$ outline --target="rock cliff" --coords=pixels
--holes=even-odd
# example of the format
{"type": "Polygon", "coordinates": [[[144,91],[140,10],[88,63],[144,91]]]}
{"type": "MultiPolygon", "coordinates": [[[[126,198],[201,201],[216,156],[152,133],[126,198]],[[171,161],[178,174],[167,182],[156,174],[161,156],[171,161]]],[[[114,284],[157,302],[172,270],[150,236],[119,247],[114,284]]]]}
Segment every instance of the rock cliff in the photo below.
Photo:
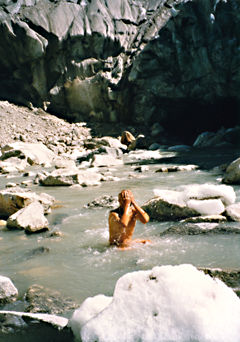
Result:
{"type": "Polygon", "coordinates": [[[240,5],[237,0],[120,0],[55,0],[0,0],[0,98],[18,103],[42,107],[55,114],[62,115],[73,121],[90,120],[97,122],[115,122],[120,121],[151,128],[160,126],[156,133],[167,131],[180,137],[186,136],[186,129],[193,136],[205,129],[215,129],[225,125],[233,126],[238,122],[240,73],[239,69],[240,57],[239,41],[240,37],[239,13],[240,5]]]}

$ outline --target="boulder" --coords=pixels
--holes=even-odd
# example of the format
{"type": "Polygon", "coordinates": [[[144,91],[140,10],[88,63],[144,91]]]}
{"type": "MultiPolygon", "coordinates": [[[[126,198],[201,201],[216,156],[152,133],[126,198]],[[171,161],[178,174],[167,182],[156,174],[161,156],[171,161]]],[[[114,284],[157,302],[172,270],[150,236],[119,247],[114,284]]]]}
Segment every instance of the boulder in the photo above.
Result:
{"type": "Polygon", "coordinates": [[[17,289],[9,278],[4,276],[0,276],[0,303],[1,305],[15,301],[18,295],[18,291],[17,289]]]}
{"type": "Polygon", "coordinates": [[[169,220],[175,220],[198,216],[218,215],[224,213],[225,207],[235,202],[236,196],[234,190],[231,186],[210,184],[206,183],[207,184],[194,184],[178,187],[182,191],[154,189],[155,197],[143,205],[144,210],[146,210],[152,219],[160,221],[169,220]]]}
{"type": "Polygon", "coordinates": [[[149,214],[151,220],[164,221],[172,221],[181,219],[194,216],[198,216],[199,214],[197,211],[186,206],[182,199],[178,199],[177,196],[175,198],[173,190],[165,196],[157,197],[150,200],[141,207],[149,214]]]}
{"type": "Polygon", "coordinates": [[[44,215],[44,209],[42,205],[38,202],[36,201],[31,203],[27,206],[21,209],[9,217],[7,221],[7,228],[12,229],[24,229],[26,233],[33,233],[49,229],[49,225],[48,221],[44,215]]]}
{"type": "Polygon", "coordinates": [[[85,205],[86,208],[104,208],[102,207],[109,208],[114,208],[118,206],[118,201],[117,197],[109,196],[110,195],[105,195],[98,198],[97,198],[85,205]]]}
{"type": "Polygon", "coordinates": [[[230,184],[240,184],[240,158],[238,158],[232,162],[227,168],[223,179],[223,183],[230,184]]]}
{"type": "Polygon", "coordinates": [[[0,191],[0,216],[4,217],[8,217],[16,212],[21,209],[27,206],[31,203],[37,201],[43,205],[44,209],[44,213],[49,213],[55,201],[54,197],[51,196],[45,193],[37,194],[33,192],[20,188],[8,188],[0,191]]]}
{"type": "Polygon", "coordinates": [[[205,216],[200,216],[188,218],[180,222],[193,223],[206,223],[204,222],[215,223],[226,222],[227,220],[226,216],[220,215],[209,215],[205,216]]]}
{"type": "Polygon", "coordinates": [[[224,225],[220,225],[217,223],[204,222],[196,223],[184,223],[180,223],[172,226],[168,228],[161,233],[160,232],[160,236],[177,235],[209,235],[230,234],[240,234],[240,228],[236,227],[228,226],[224,225]]]}
{"type": "Polygon", "coordinates": [[[59,292],[45,287],[40,285],[34,284],[27,291],[25,295],[25,299],[27,303],[27,305],[24,311],[34,313],[45,313],[52,314],[56,315],[65,313],[71,310],[76,309],[78,305],[70,298],[64,298],[59,292]]]}
{"type": "Polygon", "coordinates": [[[231,220],[235,221],[240,222],[240,203],[238,202],[239,203],[235,203],[226,207],[226,216],[230,218],[231,220]]]}
{"type": "Polygon", "coordinates": [[[0,173],[6,174],[9,173],[14,173],[23,172],[28,165],[29,165],[26,160],[22,160],[16,157],[12,157],[5,161],[0,161],[0,173]]]}
{"type": "Polygon", "coordinates": [[[155,267],[151,270],[131,272],[121,277],[116,283],[113,297],[107,297],[103,298],[98,295],[83,302],[79,309],[74,312],[69,324],[73,329],[75,337],[83,342],[98,341],[104,342],[111,341],[119,342],[148,341],[214,341],[223,342],[227,341],[238,342],[240,331],[239,317],[240,313],[240,300],[231,288],[218,279],[213,279],[191,265],[177,265],[175,266],[167,266],[155,267]]]}
{"type": "Polygon", "coordinates": [[[91,161],[91,166],[94,167],[103,167],[116,166],[123,165],[123,160],[107,154],[94,154],[91,161]]]}
{"type": "Polygon", "coordinates": [[[101,176],[100,174],[91,170],[80,170],[76,168],[74,169],[59,169],[55,170],[51,173],[46,175],[42,175],[40,179],[39,180],[40,184],[46,186],[70,186],[76,184],[83,186],[99,185],[100,184],[101,176]]]}
{"type": "Polygon", "coordinates": [[[54,153],[43,144],[41,143],[33,143],[17,142],[7,145],[5,145],[2,149],[2,153],[1,160],[4,160],[14,156],[18,156],[18,158],[26,159],[29,164],[31,165],[35,164],[39,165],[43,165],[47,167],[53,166],[53,162],[56,157],[55,153],[54,153]]]}

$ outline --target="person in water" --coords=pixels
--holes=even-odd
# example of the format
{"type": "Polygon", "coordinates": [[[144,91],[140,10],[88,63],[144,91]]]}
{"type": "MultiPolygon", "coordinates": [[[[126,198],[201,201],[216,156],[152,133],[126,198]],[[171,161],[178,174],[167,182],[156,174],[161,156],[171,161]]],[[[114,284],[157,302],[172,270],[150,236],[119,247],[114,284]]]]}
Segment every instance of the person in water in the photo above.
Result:
{"type": "Polygon", "coordinates": [[[122,248],[130,247],[133,242],[145,243],[151,240],[140,240],[138,239],[132,240],[132,237],[137,220],[145,224],[149,221],[149,217],[147,213],[137,204],[131,191],[129,190],[123,190],[119,193],[118,198],[120,206],[116,209],[112,210],[109,215],[109,241],[110,245],[115,245],[122,248]]]}

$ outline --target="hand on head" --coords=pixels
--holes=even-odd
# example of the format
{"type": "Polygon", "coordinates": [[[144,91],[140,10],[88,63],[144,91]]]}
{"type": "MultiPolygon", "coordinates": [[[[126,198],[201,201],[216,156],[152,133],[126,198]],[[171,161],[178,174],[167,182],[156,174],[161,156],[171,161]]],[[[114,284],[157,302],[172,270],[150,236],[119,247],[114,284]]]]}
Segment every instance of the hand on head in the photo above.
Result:
{"type": "Polygon", "coordinates": [[[131,203],[134,199],[134,197],[131,191],[129,190],[122,190],[119,194],[119,199],[120,205],[122,205],[131,204],[131,203]]]}

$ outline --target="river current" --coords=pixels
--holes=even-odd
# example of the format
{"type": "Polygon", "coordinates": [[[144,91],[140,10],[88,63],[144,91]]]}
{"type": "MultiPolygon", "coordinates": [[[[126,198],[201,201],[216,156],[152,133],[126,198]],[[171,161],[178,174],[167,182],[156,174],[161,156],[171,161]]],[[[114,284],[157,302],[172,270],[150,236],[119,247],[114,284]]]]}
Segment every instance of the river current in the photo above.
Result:
{"type": "MultiPolygon", "coordinates": [[[[168,189],[175,190],[182,185],[211,183],[212,184],[221,184],[221,175],[219,170],[212,167],[231,161],[236,157],[229,153],[224,154],[220,152],[204,151],[197,157],[195,152],[179,159],[173,158],[174,154],[165,152],[158,161],[127,160],[126,165],[110,168],[111,173],[120,180],[103,182],[100,186],[72,188],[68,187],[45,187],[37,185],[32,185],[31,190],[38,193],[43,192],[50,194],[61,204],[48,215],[51,229],[58,229],[63,233],[63,237],[49,237],[49,233],[27,235],[22,231],[9,231],[3,228],[0,232],[0,247],[1,251],[0,266],[0,274],[11,278],[22,296],[31,284],[39,284],[58,291],[64,296],[70,297],[79,304],[86,298],[98,294],[112,295],[116,281],[124,274],[131,271],[151,269],[155,266],[189,263],[198,266],[205,267],[238,268],[240,264],[240,234],[200,235],[189,236],[171,235],[160,237],[160,233],[171,226],[174,222],[156,222],[150,221],[147,225],[137,224],[134,234],[135,238],[149,238],[153,243],[146,245],[141,245],[126,251],[121,251],[114,247],[108,247],[108,220],[109,208],[85,208],[86,204],[103,195],[109,195],[116,196],[123,189],[127,188],[131,189],[137,202],[141,205],[154,196],[154,189],[168,189]],[[202,166],[199,170],[184,172],[158,173],[154,172],[161,166],[188,163],[198,163],[202,166]],[[30,252],[39,247],[46,247],[50,252],[39,255],[35,255],[30,252]],[[148,165],[148,170],[141,173],[133,170],[139,162],[143,165],[148,165]]],[[[6,182],[17,182],[21,179],[17,176],[8,179],[5,175],[0,177],[0,186],[4,189],[6,182]]],[[[238,201],[240,201],[240,186],[234,186],[238,201]]],[[[240,228],[240,223],[229,221],[226,225],[240,228]]]]}

